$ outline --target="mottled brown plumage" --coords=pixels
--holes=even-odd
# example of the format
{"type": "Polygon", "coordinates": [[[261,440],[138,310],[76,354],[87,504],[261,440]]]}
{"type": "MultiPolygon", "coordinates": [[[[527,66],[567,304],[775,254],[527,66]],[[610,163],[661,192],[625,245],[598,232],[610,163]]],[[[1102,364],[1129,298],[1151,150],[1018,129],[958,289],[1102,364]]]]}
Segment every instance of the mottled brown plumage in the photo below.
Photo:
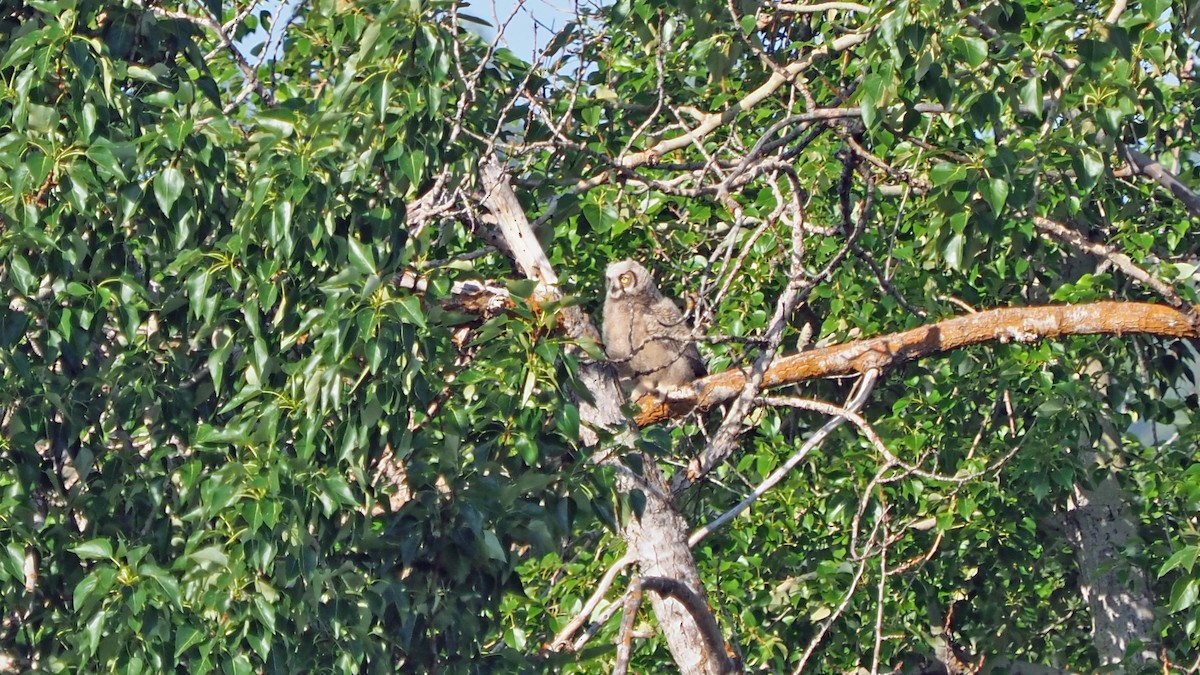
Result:
{"type": "Polygon", "coordinates": [[[643,394],[683,386],[706,374],[706,370],[683,314],[673,301],[661,294],[649,272],[640,264],[630,259],[609,264],[606,273],[607,289],[604,309],[603,334],[607,354],[625,385],[632,388],[632,399],[643,394]]]}

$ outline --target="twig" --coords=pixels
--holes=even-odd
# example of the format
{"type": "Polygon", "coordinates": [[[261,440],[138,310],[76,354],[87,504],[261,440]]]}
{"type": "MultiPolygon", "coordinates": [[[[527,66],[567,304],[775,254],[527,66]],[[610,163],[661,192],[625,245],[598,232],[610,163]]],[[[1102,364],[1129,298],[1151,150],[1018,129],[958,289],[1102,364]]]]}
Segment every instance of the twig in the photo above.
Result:
{"type": "MultiPolygon", "coordinates": [[[[882,546],[879,552],[879,558],[880,572],[877,586],[876,609],[874,636],[874,642],[872,652],[871,673],[880,673],[879,669],[882,645],[884,610],[886,603],[886,589],[888,580],[887,567],[887,560],[888,546],[882,546]]],[[[886,541],[888,531],[885,519],[883,527],[883,536],[886,541]]]]}
{"type": "Polygon", "coordinates": [[[1141,283],[1160,295],[1172,307],[1187,314],[1193,310],[1173,288],[1137,265],[1126,255],[1118,251],[1112,246],[1089,241],[1079,232],[1062,224],[1040,216],[1033,216],[1033,222],[1037,228],[1059,240],[1087,253],[1097,256],[1109,262],[1133,279],[1141,283]]]}
{"type": "Polygon", "coordinates": [[[616,561],[605,574],[584,606],[570,622],[561,629],[549,646],[550,651],[558,651],[567,646],[575,632],[586,623],[615,581],[616,577],[621,571],[635,562],[634,558],[626,554],[616,561]]]}
{"type": "Polygon", "coordinates": [[[1190,189],[1175,175],[1169,171],[1158,162],[1122,143],[1117,145],[1119,152],[1135,173],[1147,176],[1169,190],[1187,209],[1195,217],[1200,217],[1200,196],[1190,189]]]}
{"type": "Polygon", "coordinates": [[[869,37],[870,32],[846,34],[830,42],[827,47],[816,49],[805,58],[789,64],[784,70],[785,74],[775,73],[764,83],[722,112],[705,114],[699,125],[689,132],[660,142],[649,149],[620,158],[620,165],[627,168],[656,163],[658,159],[669,152],[696,143],[713,131],[737,118],[741,113],[752,108],[772,94],[790,78],[805,70],[819,58],[843,51],[863,42],[869,37]]]}
{"type": "MultiPolygon", "coordinates": [[[[730,522],[780,482],[815,448],[819,446],[832,432],[847,421],[847,417],[839,414],[831,419],[807,439],[798,450],[764,480],[745,498],[732,508],[691,534],[688,540],[689,546],[694,547],[707,536],[730,522]]],[[[857,391],[845,407],[846,412],[857,412],[867,400],[877,381],[879,372],[871,369],[861,378],[857,391]]]]}
{"type": "Polygon", "coordinates": [[[192,23],[204,28],[215,34],[224,47],[230,54],[246,81],[260,97],[265,105],[269,107],[274,105],[274,96],[259,80],[255,71],[234,43],[222,25],[208,15],[206,9],[204,15],[197,16],[181,11],[168,9],[154,5],[147,6],[140,0],[134,0],[137,5],[158,15],[192,23]]]}
{"type": "Polygon", "coordinates": [[[643,585],[640,577],[635,580],[626,596],[623,611],[623,616],[617,637],[617,656],[613,671],[614,675],[625,675],[628,671],[628,666],[632,651],[633,630],[638,610],[640,609],[643,595],[643,585]]]}
{"type": "Polygon", "coordinates": [[[596,619],[583,634],[572,643],[572,651],[577,652],[581,650],[622,607],[622,603],[612,603],[602,611],[596,619]]]}
{"type": "MultiPolygon", "coordinates": [[[[817,632],[811,639],[792,674],[799,675],[805,671],[805,666],[833,624],[847,608],[855,594],[865,572],[870,558],[864,556],[859,562],[849,585],[846,589],[839,604],[821,624],[817,632]]],[[[873,539],[880,526],[880,522],[876,521],[871,539],[873,539]]]]}
{"type": "Polygon", "coordinates": [[[862,233],[873,203],[873,181],[868,174],[866,199],[855,228],[847,237],[847,244],[830,259],[819,273],[810,277],[805,274],[801,259],[803,248],[802,228],[798,222],[792,229],[793,248],[792,261],[787,283],[776,304],[776,309],[766,334],[768,342],[756,360],[749,376],[742,375],[740,392],[731,398],[735,399],[713,439],[700,454],[690,461],[687,471],[676,474],[671,486],[673,493],[678,494],[703,477],[733,452],[736,439],[740,436],[744,419],[748,415],[776,355],[783,336],[783,327],[798,303],[804,301],[817,283],[828,276],[849,254],[850,246],[862,233]]]}

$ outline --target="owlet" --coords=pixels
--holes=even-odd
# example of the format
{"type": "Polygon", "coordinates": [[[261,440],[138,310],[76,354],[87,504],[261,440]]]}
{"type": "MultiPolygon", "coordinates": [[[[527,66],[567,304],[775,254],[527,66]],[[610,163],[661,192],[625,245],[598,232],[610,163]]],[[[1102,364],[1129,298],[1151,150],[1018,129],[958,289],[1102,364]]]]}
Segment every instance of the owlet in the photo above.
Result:
{"type": "Polygon", "coordinates": [[[623,383],[632,386],[631,398],[636,399],[646,393],[683,386],[706,374],[706,370],[683,314],[673,301],[661,294],[649,272],[640,264],[630,259],[609,264],[606,273],[607,289],[604,307],[603,335],[607,356],[614,364],[623,383]]]}

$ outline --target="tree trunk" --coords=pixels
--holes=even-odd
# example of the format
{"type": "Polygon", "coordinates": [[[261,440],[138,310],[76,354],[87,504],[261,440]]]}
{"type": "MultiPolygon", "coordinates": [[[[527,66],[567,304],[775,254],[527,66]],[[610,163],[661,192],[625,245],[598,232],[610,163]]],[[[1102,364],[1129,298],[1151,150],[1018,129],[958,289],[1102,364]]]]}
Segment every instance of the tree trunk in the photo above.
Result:
{"type": "MultiPolygon", "coordinates": [[[[1113,475],[1109,475],[1090,491],[1077,484],[1067,507],[1066,531],[1075,551],[1081,575],[1080,590],[1089,607],[1093,623],[1093,639],[1101,667],[1111,667],[1126,663],[1126,650],[1135,643],[1142,646],[1129,657],[1136,662],[1155,662],[1153,635],[1154,606],[1144,571],[1130,564],[1123,556],[1122,549],[1137,533],[1137,526],[1126,505],[1129,497],[1113,475]]],[[[1088,452],[1083,459],[1089,468],[1095,464],[1096,454],[1088,452]]]]}
{"type": "MultiPolygon", "coordinates": [[[[720,675],[740,670],[731,658],[707,602],[707,597],[699,577],[694,558],[687,542],[688,525],[668,498],[669,488],[650,457],[643,455],[646,483],[654,488],[655,495],[642,490],[646,494],[645,507],[639,517],[631,517],[623,532],[629,548],[639,561],[640,573],[645,577],[660,577],[679,581],[701,600],[702,613],[695,616],[681,600],[658,592],[650,592],[651,605],[667,640],[668,647],[680,671],[687,674],[720,675]]],[[[626,493],[640,488],[632,478],[626,478],[621,486],[626,493]]]]}
{"type": "MultiPolygon", "coordinates": [[[[580,433],[585,444],[595,446],[601,429],[618,435],[608,454],[591,458],[598,463],[614,465],[618,471],[618,488],[629,498],[639,491],[646,499],[631,502],[645,504],[641,512],[632,516],[622,533],[630,553],[637,559],[642,577],[677,581],[703,602],[686,604],[673,594],[651,588],[650,601],[679,671],[689,675],[720,675],[738,670],[735,662],[726,655],[723,642],[710,608],[687,540],[688,526],[670,500],[669,490],[652,457],[641,455],[645,475],[639,478],[617,456],[618,448],[633,449],[636,432],[631,421],[621,413],[623,397],[613,370],[606,363],[585,362],[579,375],[594,401],[579,401],[581,419],[586,427],[580,433]]],[[[497,218],[500,232],[523,275],[540,283],[534,297],[542,303],[558,299],[557,277],[536,238],[503,169],[494,161],[481,162],[482,203],[497,218]]],[[[589,318],[576,306],[561,308],[561,320],[568,338],[598,340],[599,335],[589,318]]]]}

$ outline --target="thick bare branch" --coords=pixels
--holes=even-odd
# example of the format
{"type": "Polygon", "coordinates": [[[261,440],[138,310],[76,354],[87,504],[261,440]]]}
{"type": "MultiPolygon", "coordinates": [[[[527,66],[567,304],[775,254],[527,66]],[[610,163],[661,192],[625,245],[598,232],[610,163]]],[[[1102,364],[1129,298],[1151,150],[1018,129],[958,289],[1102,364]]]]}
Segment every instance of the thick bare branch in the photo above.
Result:
{"type": "Polygon", "coordinates": [[[794,13],[820,13],[832,10],[842,10],[863,13],[868,13],[871,11],[869,7],[855,2],[842,2],[832,1],[810,4],[779,3],[771,5],[771,9],[779,11],[794,13]]]}
{"type": "MultiPolygon", "coordinates": [[[[815,379],[889,368],[915,359],[973,345],[996,341],[1028,343],[1070,335],[1107,334],[1147,334],[1165,337],[1200,337],[1200,331],[1193,327],[1184,313],[1166,306],[1148,303],[1104,301],[1088,304],[996,309],[954,318],[902,332],[804,352],[776,360],[763,378],[763,388],[778,387],[815,379]]],[[[634,421],[642,427],[684,414],[697,408],[705,410],[738,396],[745,385],[746,375],[738,370],[729,370],[701,379],[694,384],[695,394],[681,390],[664,400],[649,394],[638,400],[640,411],[634,421]]]]}
{"type": "MultiPolygon", "coordinates": [[[[643,474],[635,481],[614,451],[593,457],[594,461],[626,469],[617,471],[617,488],[627,493],[639,490],[646,498],[641,514],[630,519],[621,533],[628,545],[627,555],[637,561],[642,575],[668,578],[688,589],[687,595],[658,591],[649,598],[673,657],[681,672],[702,675],[720,675],[730,671],[724,650],[715,651],[705,636],[709,626],[717,623],[708,606],[695,561],[686,539],[687,525],[668,496],[664,478],[651,457],[642,454],[643,474]]],[[[479,172],[483,190],[481,203],[495,216],[508,248],[524,275],[539,282],[534,298],[539,301],[558,300],[557,278],[517,199],[505,171],[495,159],[482,161],[479,172]]],[[[621,450],[632,450],[633,442],[630,423],[620,410],[623,399],[613,370],[607,363],[582,360],[579,378],[592,395],[592,400],[578,399],[581,420],[588,426],[580,432],[586,445],[594,445],[599,439],[594,429],[603,428],[619,433],[614,445],[621,450]]],[[[593,324],[579,307],[567,306],[560,313],[565,332],[572,337],[599,336],[593,324]]]]}
{"type": "Polygon", "coordinates": [[[741,670],[734,660],[729,657],[721,631],[709,609],[705,600],[694,592],[686,585],[674,579],[663,577],[647,577],[640,578],[639,586],[644,589],[653,591],[661,595],[671,597],[683,604],[695,620],[696,624],[709,648],[711,654],[724,656],[724,663],[722,668],[723,672],[736,672],[741,670]]]}

